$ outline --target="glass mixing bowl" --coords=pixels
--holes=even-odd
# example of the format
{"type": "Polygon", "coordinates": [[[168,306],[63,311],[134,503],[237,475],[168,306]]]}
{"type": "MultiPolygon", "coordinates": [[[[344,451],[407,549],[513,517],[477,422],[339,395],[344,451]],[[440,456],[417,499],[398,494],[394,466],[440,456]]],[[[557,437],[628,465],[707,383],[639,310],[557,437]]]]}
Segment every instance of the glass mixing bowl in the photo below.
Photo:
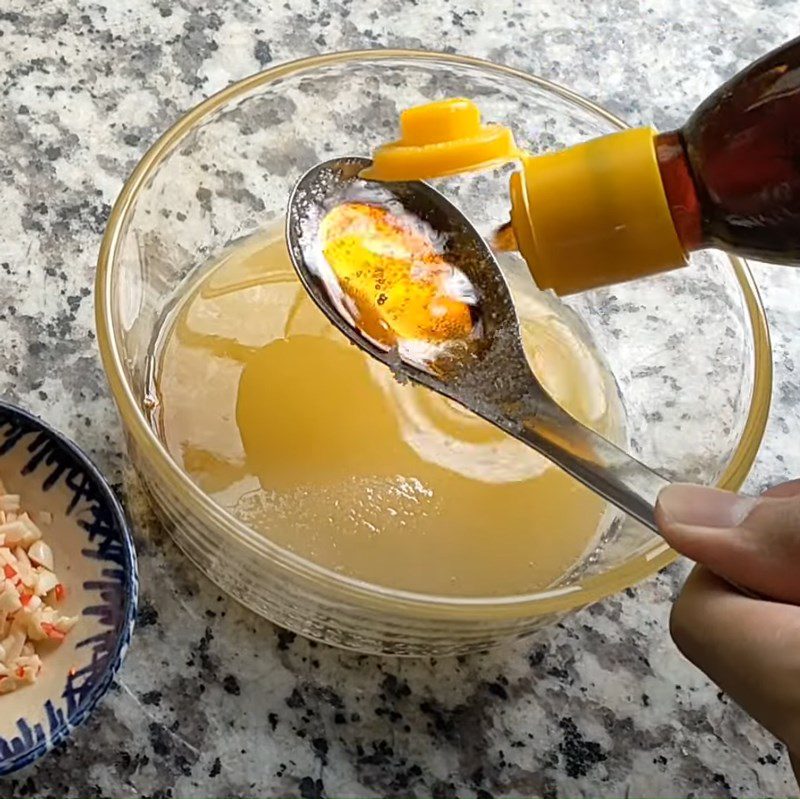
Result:
{"type": "MultiPolygon", "coordinates": [[[[511,69],[470,58],[422,52],[368,51],[321,56],[282,65],[238,82],[189,111],[148,151],[125,185],[111,215],[100,253],[96,283],[98,340],[111,389],[121,415],[132,458],[160,516],[185,554],[214,582],[256,612],[305,636],[357,650],[402,654],[444,654],[486,647],[510,637],[526,634],[644,578],[671,562],[674,555],[659,538],[629,519],[612,527],[587,559],[549,591],[483,599],[420,595],[370,584],[329,571],[282,548],[236,520],[199,489],[175,464],[147,422],[147,371],[152,339],[175,287],[197,266],[207,262],[232,242],[282,217],[293,182],[313,163],[341,154],[368,154],[374,146],[393,137],[401,108],[446,96],[468,96],[480,105],[486,120],[512,126],[521,146],[533,152],[556,148],[622,128],[623,122],[586,100],[550,82],[511,69]]],[[[771,352],[764,314],[746,264],[716,252],[695,256],[687,270],[573,297],[568,303],[581,316],[616,379],[627,419],[630,451],[671,477],[739,488],[755,458],[767,418],[771,384],[771,352]]],[[[507,219],[507,168],[443,184],[485,235],[507,219]]],[[[531,530],[531,535],[551,535],[558,531],[531,530]]]]}

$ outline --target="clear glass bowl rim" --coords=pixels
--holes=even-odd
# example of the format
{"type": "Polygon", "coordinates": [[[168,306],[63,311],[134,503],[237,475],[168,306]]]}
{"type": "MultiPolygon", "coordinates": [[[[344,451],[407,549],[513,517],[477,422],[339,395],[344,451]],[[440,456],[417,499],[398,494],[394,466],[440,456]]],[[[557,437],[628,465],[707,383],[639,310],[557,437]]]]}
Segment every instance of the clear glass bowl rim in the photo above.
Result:
{"type": "MultiPolygon", "coordinates": [[[[432,51],[393,49],[340,51],[286,62],[233,83],[188,111],[150,147],[125,183],[110,213],[99,253],[95,285],[95,311],[98,346],[111,391],[127,432],[163,480],[186,500],[195,513],[262,557],[267,557],[298,576],[344,591],[351,601],[371,604],[388,600],[411,611],[470,617],[481,615],[522,618],[569,611],[590,604],[641,581],[671,563],[678,554],[656,538],[648,551],[603,573],[583,578],[579,585],[528,594],[486,598],[453,597],[422,594],[388,588],[336,573],[286,550],[251,530],[206,496],[174,462],[149,425],[126,378],[115,330],[112,302],[114,264],[139,194],[147,187],[149,180],[186,134],[205,121],[216,109],[274,80],[309,73],[321,67],[350,62],[390,61],[433,62],[479,70],[524,81],[603,118],[620,130],[629,126],[619,118],[587,99],[558,84],[526,72],[473,57],[432,51]]],[[[716,486],[738,491],[748,474],[760,447],[768,419],[772,386],[772,351],[765,312],[749,268],[744,260],[730,257],[731,267],[743,294],[753,334],[754,356],[753,388],[747,417],[738,445],[716,486]]]]}

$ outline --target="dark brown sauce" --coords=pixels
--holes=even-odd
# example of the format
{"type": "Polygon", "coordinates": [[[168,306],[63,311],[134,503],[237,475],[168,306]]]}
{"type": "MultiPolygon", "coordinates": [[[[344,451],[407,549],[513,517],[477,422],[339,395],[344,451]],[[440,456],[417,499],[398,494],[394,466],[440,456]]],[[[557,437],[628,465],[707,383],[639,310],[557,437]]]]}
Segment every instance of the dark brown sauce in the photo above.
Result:
{"type": "Polygon", "coordinates": [[[760,59],[728,81],[701,104],[681,130],[658,136],[657,149],[663,182],[679,237],[687,250],[710,245],[781,264],[800,262],[800,37],[760,59]]]}
{"type": "Polygon", "coordinates": [[[499,227],[494,233],[491,242],[492,249],[499,252],[512,252],[517,250],[518,246],[511,221],[510,221],[499,227]]]}

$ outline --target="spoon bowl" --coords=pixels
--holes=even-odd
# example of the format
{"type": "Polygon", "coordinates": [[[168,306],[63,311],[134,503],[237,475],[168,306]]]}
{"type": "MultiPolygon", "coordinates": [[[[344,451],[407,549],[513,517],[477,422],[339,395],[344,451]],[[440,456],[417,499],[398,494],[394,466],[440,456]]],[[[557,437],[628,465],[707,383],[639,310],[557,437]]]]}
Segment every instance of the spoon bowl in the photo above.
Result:
{"type": "Polygon", "coordinates": [[[301,177],[290,196],[285,232],[291,259],[304,288],[333,325],[358,346],[391,369],[400,381],[409,379],[451,399],[541,453],[591,489],[656,532],[654,508],[658,494],[668,481],[570,415],[553,400],[531,369],[522,346],[519,323],[509,287],[489,246],[459,209],[427,183],[415,181],[376,184],[358,177],[371,160],[359,157],[343,157],[317,164],[301,177]],[[362,331],[335,276],[321,253],[319,226],[325,214],[337,205],[357,200],[400,209],[428,225],[440,238],[443,257],[469,280],[475,292],[476,320],[470,339],[436,349],[428,360],[406,357],[401,347],[387,347],[362,331]]]}

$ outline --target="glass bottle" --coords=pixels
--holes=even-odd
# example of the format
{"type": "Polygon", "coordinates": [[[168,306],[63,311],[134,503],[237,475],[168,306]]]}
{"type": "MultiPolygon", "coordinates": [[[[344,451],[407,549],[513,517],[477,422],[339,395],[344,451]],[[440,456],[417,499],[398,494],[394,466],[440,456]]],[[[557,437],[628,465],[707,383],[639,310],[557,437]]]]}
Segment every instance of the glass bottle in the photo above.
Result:
{"type": "Polygon", "coordinates": [[[659,134],[647,127],[627,130],[545,155],[522,155],[522,169],[511,177],[511,224],[517,244],[540,287],[565,294],[633,279],[685,265],[688,253],[709,246],[775,263],[800,264],[800,37],[753,63],[710,95],[679,130],[659,134]]]}

